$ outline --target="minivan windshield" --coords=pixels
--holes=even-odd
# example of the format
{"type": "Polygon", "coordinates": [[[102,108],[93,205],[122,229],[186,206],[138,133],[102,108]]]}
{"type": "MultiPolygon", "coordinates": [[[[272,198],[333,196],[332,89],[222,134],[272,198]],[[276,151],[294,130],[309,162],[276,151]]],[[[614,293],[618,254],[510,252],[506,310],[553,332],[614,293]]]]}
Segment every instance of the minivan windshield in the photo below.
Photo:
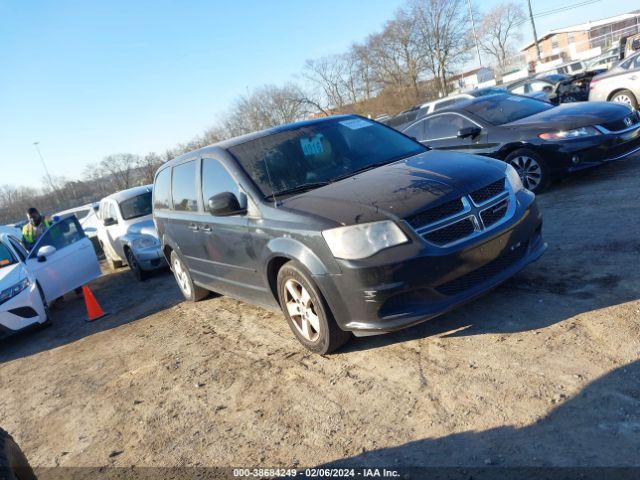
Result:
{"type": "Polygon", "coordinates": [[[122,216],[124,220],[127,220],[152,214],[152,204],[151,200],[152,196],[152,192],[146,192],[142,194],[123,201],[119,204],[122,216]]]}
{"type": "Polygon", "coordinates": [[[298,193],[325,185],[332,182],[378,166],[416,155],[427,150],[424,146],[390,128],[373,121],[358,117],[339,117],[282,131],[234,146],[228,149],[266,197],[298,193]]]}
{"type": "Polygon", "coordinates": [[[522,96],[501,95],[484,97],[466,106],[465,110],[494,125],[501,125],[515,121],[554,108],[549,103],[522,96]]]}

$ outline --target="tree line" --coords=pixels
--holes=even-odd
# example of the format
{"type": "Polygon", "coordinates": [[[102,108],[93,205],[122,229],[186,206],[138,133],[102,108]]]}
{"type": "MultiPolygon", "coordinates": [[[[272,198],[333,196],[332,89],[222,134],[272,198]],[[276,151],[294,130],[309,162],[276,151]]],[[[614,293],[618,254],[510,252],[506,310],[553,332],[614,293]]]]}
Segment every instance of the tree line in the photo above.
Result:
{"type": "Polygon", "coordinates": [[[445,96],[453,91],[452,76],[473,58],[475,37],[486,59],[490,59],[495,71],[500,73],[514,54],[514,42],[520,39],[519,29],[525,17],[522,7],[515,3],[502,3],[481,14],[465,0],[408,0],[380,30],[371,34],[361,42],[352,44],[345,52],[307,60],[295,79],[282,85],[265,85],[235,99],[228,110],[215,125],[190,141],[161,153],[151,152],[145,155],[126,153],[113,154],[85,168],[80,181],[55,176],[44,181],[41,189],[19,186],[0,185],[0,224],[23,219],[27,207],[34,205],[49,213],[95,201],[113,192],[152,182],[155,171],[163,163],[183,153],[238,135],[315,116],[349,112],[373,116],[385,113],[394,114],[416,103],[445,96]],[[470,22],[472,12],[476,24],[470,22]]]}

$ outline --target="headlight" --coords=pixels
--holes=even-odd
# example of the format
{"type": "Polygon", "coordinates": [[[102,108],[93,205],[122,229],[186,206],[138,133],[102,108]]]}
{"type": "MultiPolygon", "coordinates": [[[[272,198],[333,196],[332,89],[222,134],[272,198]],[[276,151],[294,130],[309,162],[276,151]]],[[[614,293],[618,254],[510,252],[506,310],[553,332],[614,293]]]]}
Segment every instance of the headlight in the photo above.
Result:
{"type": "Polygon", "coordinates": [[[366,224],[341,227],[323,231],[322,234],[331,251],[336,258],[348,259],[353,260],[366,258],[386,248],[408,242],[408,239],[402,230],[392,221],[382,221],[366,224]]]}
{"type": "Polygon", "coordinates": [[[521,179],[516,170],[510,164],[506,164],[505,174],[508,181],[512,189],[515,193],[523,189],[524,189],[521,179]]]}
{"type": "Polygon", "coordinates": [[[543,133],[538,135],[542,140],[552,141],[557,140],[568,140],[578,138],[583,138],[600,135],[602,133],[595,128],[590,126],[564,131],[552,132],[543,133]]]}
{"type": "Polygon", "coordinates": [[[26,278],[8,288],[3,290],[0,294],[0,304],[3,303],[17,295],[24,290],[29,287],[30,283],[29,279],[26,278]]]}
{"type": "Polygon", "coordinates": [[[135,249],[143,249],[159,245],[159,240],[154,237],[149,235],[145,235],[140,237],[133,240],[132,243],[132,247],[135,251],[135,249]]]}

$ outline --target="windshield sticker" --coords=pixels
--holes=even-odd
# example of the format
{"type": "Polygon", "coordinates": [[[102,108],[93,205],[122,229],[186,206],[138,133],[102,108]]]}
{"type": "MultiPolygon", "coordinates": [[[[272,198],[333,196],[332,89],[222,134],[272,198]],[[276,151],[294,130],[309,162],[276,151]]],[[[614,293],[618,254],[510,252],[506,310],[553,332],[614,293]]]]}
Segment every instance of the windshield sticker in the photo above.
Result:
{"type": "Polygon", "coordinates": [[[355,130],[373,125],[372,123],[360,118],[354,118],[356,119],[351,119],[339,122],[342,125],[352,130],[355,130]]]}
{"type": "Polygon", "coordinates": [[[324,153],[324,149],[322,144],[322,140],[323,136],[320,134],[316,134],[315,136],[306,138],[300,138],[300,144],[302,149],[305,156],[315,156],[324,153]]]}
{"type": "Polygon", "coordinates": [[[10,264],[10,260],[6,259],[2,259],[1,261],[0,259],[0,267],[6,266],[6,265],[10,264]]]}

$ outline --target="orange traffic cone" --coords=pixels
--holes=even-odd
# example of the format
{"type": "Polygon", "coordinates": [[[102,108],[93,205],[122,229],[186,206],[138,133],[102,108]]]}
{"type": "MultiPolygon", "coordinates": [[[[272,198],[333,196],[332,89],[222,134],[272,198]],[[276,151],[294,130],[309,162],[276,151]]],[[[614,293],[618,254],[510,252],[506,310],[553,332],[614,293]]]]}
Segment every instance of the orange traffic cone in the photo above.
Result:
{"type": "Polygon", "coordinates": [[[106,314],[101,308],[99,304],[89,288],[85,284],[82,288],[83,293],[87,310],[87,322],[93,321],[101,318],[105,316],[106,314]]]}

